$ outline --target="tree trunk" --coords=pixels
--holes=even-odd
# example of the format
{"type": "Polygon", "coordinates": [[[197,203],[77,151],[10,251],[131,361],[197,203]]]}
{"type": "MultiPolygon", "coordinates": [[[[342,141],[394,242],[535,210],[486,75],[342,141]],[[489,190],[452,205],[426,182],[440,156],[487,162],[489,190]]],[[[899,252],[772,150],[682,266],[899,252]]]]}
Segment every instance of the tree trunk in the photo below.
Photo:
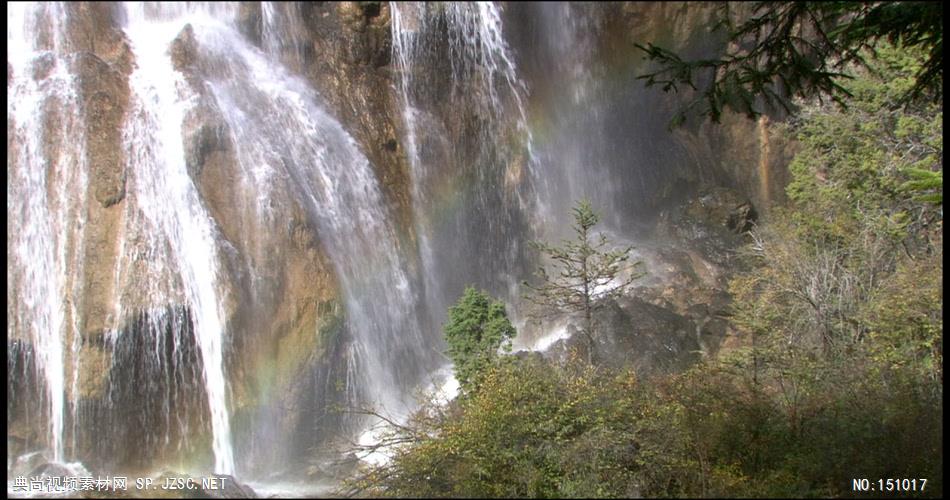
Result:
{"type": "MultiPolygon", "coordinates": [[[[588,341],[588,350],[587,357],[588,365],[593,365],[593,355],[595,347],[593,332],[591,300],[590,279],[587,266],[589,257],[585,255],[582,264],[582,275],[584,290],[585,333],[588,341]]],[[[586,242],[586,233],[585,240],[586,242]]]]}

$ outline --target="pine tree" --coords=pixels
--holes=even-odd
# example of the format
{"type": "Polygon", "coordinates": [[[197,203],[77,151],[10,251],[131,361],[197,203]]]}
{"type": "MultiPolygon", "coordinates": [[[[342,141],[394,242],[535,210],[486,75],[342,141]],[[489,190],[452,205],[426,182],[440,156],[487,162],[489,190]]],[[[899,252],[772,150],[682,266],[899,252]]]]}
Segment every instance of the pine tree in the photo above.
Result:
{"type": "Polygon", "coordinates": [[[524,298],[545,308],[584,314],[583,332],[588,343],[588,363],[592,364],[595,344],[594,337],[596,328],[594,314],[595,309],[607,299],[621,295],[638,278],[644,275],[636,269],[643,263],[630,260],[631,246],[609,251],[612,246],[604,233],[593,234],[592,230],[600,220],[588,200],[582,200],[573,208],[575,240],[564,242],[559,248],[543,242],[531,242],[532,247],[551,260],[557,269],[555,274],[550,274],[541,265],[536,274],[541,283],[535,285],[525,282],[525,286],[532,292],[524,298]],[[630,272],[624,276],[625,270],[630,272]]]}
{"type": "Polygon", "coordinates": [[[731,21],[737,14],[732,3],[722,2],[721,20],[714,28],[728,28],[730,49],[719,57],[686,60],[676,53],[651,43],[635,45],[652,61],[659,63],[652,72],[639,76],[648,86],[659,85],[666,92],[689,88],[696,92],[685,107],[679,110],[670,122],[671,127],[682,124],[690,113],[695,112],[718,123],[725,107],[754,119],[769,108],[794,113],[793,96],[805,99],[829,97],[844,108],[853,96],[842,80],[855,78],[850,67],[866,67],[877,57],[879,48],[889,43],[920,49],[924,57],[912,77],[912,84],[900,98],[903,103],[918,100],[942,101],[942,2],[801,2],[783,1],[751,3],[752,14],[737,26],[731,21]]]}
{"type": "Polygon", "coordinates": [[[444,327],[446,341],[449,348],[447,353],[454,363],[455,375],[463,392],[467,392],[476,387],[479,376],[497,357],[499,346],[506,351],[510,350],[510,341],[517,333],[507,317],[504,303],[493,299],[488,294],[469,286],[456,304],[449,309],[449,318],[444,327]]]}

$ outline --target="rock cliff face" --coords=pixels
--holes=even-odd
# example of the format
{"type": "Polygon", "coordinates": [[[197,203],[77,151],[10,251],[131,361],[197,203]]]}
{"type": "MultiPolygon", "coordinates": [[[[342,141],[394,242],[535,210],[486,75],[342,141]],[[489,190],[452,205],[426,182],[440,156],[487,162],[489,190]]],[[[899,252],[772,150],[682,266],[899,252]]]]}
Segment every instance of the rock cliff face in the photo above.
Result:
{"type": "MultiPolygon", "coordinates": [[[[734,344],[736,332],[728,325],[731,298],[727,290],[729,280],[737,268],[736,250],[744,241],[745,233],[758,217],[748,199],[731,189],[707,186],[694,196],[685,195],[668,201],[659,211],[655,225],[643,233],[631,256],[640,263],[643,274],[623,296],[595,304],[594,360],[605,365],[634,369],[641,376],[680,371],[702,358],[714,356],[726,345],[734,344]]],[[[556,362],[565,362],[575,349],[583,357],[589,348],[581,331],[583,324],[579,318],[554,315],[542,324],[528,323],[520,333],[534,340],[562,327],[571,337],[553,342],[543,355],[556,362]]]]}
{"type": "MultiPolygon", "coordinates": [[[[102,396],[108,374],[109,356],[103,346],[103,336],[114,320],[116,307],[113,273],[119,258],[119,239],[124,217],[122,203],[126,195],[126,161],[122,154],[121,129],[128,103],[128,78],[132,63],[131,53],[117,22],[117,8],[106,3],[71,3],[62,6],[61,18],[37,16],[35,44],[43,51],[41,56],[33,60],[31,76],[38,88],[54,87],[55,73],[69,72],[75,75],[75,103],[66,102],[55,92],[49,92],[40,110],[43,166],[49,169],[48,192],[55,206],[63,207],[63,213],[80,221],[66,235],[66,254],[79,257],[72,262],[64,287],[75,292],[69,299],[66,322],[79,327],[67,330],[66,345],[83,345],[84,350],[67,352],[67,363],[75,364],[83,375],[67,393],[81,397],[102,396]],[[87,182],[77,181],[75,164],[90,165],[87,182]],[[65,131],[82,132],[81,136],[69,136],[65,131]]],[[[16,350],[20,356],[31,353],[25,360],[31,367],[10,367],[10,377],[24,377],[14,385],[36,386],[36,348],[20,337],[29,328],[17,328],[11,331],[21,347],[16,350]]],[[[19,411],[26,411],[26,416],[12,419],[14,427],[29,425],[44,413],[40,408],[45,396],[40,390],[35,397],[15,397],[8,401],[19,411]]],[[[43,418],[31,429],[29,438],[17,441],[18,446],[31,447],[46,438],[38,431],[45,422],[43,418]]],[[[16,135],[13,131],[17,124],[12,123],[7,141],[13,152],[28,147],[29,138],[16,135]]],[[[49,221],[67,226],[75,221],[49,221]]],[[[14,76],[11,68],[7,85],[16,83],[9,78],[14,76]]],[[[38,167],[18,165],[22,168],[38,167]]]]}
{"type": "MultiPolygon", "coordinates": [[[[543,174],[554,177],[548,196],[563,206],[557,226],[567,228],[568,205],[581,195],[590,198],[600,210],[607,227],[630,238],[647,272],[627,297],[604,306],[598,316],[603,327],[596,351],[606,363],[633,367],[643,373],[674,370],[704,356],[714,355],[722,345],[732,342],[727,320],[729,311],[728,281],[735,269],[735,250],[760,213],[766,214],[770,205],[783,200],[785,167],[794,147],[773,124],[779,117],[764,117],[757,122],[727,112],[720,125],[694,119],[671,131],[666,128],[675,111],[692,97],[688,91],[667,94],[656,88],[648,89],[636,77],[649,71],[649,64],[635,45],[651,42],[690,58],[715,57],[725,49],[724,35],[711,31],[720,13],[714,5],[684,2],[627,2],[595,5],[523,3],[505,5],[506,33],[517,53],[519,69],[530,91],[530,118],[535,127],[535,154],[545,159],[543,174]],[[557,186],[558,178],[571,179],[557,186]]],[[[554,344],[548,355],[562,360],[571,345],[586,350],[583,339],[577,337],[554,344]]],[[[529,340],[557,326],[557,321],[538,332],[527,329],[529,340]]]]}
{"type": "Polygon", "coordinates": [[[78,393],[82,397],[101,397],[104,393],[109,361],[102,339],[116,313],[114,271],[120,258],[119,238],[124,216],[121,204],[126,195],[127,163],[123,155],[121,132],[129,100],[128,78],[132,63],[131,54],[117,21],[117,9],[107,4],[95,3],[80,3],[67,6],[69,48],[77,57],[79,87],[85,119],[86,162],[93,167],[86,197],[87,223],[84,233],[83,252],[84,258],[80,312],[83,321],[80,330],[85,348],[80,351],[80,370],[83,374],[78,393]]]}
{"type": "Polygon", "coordinates": [[[170,51],[175,68],[182,73],[199,95],[198,103],[186,117],[183,134],[188,170],[230,250],[226,256],[227,274],[235,285],[230,291],[233,305],[229,319],[234,351],[236,409],[252,406],[262,395],[258,393],[260,387],[276,383],[284,389],[304,373],[306,362],[313,364],[328,347],[325,343],[335,334],[329,326],[339,324],[339,286],[321,246],[318,231],[299,198],[282,186],[273,192],[268,207],[271,217],[284,223],[278,228],[261,226],[254,212],[253,192],[246,186],[235,185],[241,174],[232,134],[214,99],[200,84],[202,78],[215,71],[215,61],[198,46],[191,26],[186,26],[174,41],[170,51]],[[275,371],[262,369],[261,363],[274,363],[281,368],[275,371]],[[264,381],[251,374],[266,374],[264,381]],[[314,335],[326,328],[326,335],[314,335]]]}
{"type": "MultiPolygon", "coordinates": [[[[505,5],[506,33],[518,55],[519,69],[531,91],[532,122],[566,130],[570,135],[554,137],[571,146],[546,146],[544,137],[537,141],[543,155],[545,146],[557,153],[554,162],[583,164],[587,175],[601,185],[616,184],[601,190],[613,196],[601,196],[605,204],[628,220],[641,220],[654,214],[673,194],[710,184],[734,188],[762,211],[784,198],[785,168],[793,146],[773,126],[782,116],[765,117],[758,122],[727,112],[720,125],[695,117],[670,132],[667,127],[676,110],[693,98],[689,88],[666,94],[657,87],[647,89],[637,77],[650,71],[650,63],[636,45],[656,44],[690,59],[719,56],[726,48],[725,31],[713,29],[723,13],[716,5],[691,2],[618,2],[599,5],[524,3],[505,5]],[[602,141],[589,140],[571,143],[581,136],[602,136],[602,141]],[[571,110],[567,118],[558,116],[558,108],[571,110]],[[570,150],[582,145],[580,153],[570,150]]],[[[743,16],[747,8],[731,5],[732,16],[743,16]]]]}
{"type": "MultiPolygon", "coordinates": [[[[67,289],[75,289],[66,337],[64,366],[76,368],[66,385],[67,453],[94,467],[152,467],[156,460],[207,460],[208,405],[202,386],[202,359],[189,326],[193,317],[170,283],[164,293],[163,312],[150,312],[152,279],[138,249],[149,236],[141,233],[138,202],[128,188],[130,165],[123,132],[130,110],[130,75],[136,64],[122,28],[121,9],[116,3],[69,3],[40,25],[39,41],[52,51],[34,61],[31,77],[42,84],[59,63],[76,76],[83,158],[67,159],[61,123],[69,116],[60,101],[51,97],[43,108],[44,142],[42,156],[51,164],[68,161],[75,170],[87,169],[86,195],[78,196],[76,238],[68,244],[82,264],[66,271],[67,289]],[[53,21],[64,23],[61,36],[53,21]],[[60,36],[63,41],[55,48],[52,39],[60,36]]],[[[228,359],[234,416],[248,435],[261,425],[256,420],[271,418],[266,408],[297,407],[310,400],[309,417],[316,418],[336,393],[301,381],[327,378],[342,370],[339,362],[331,368],[326,352],[336,349],[342,325],[338,286],[311,219],[293,195],[270,206],[283,228],[249,225],[247,194],[235,185],[237,162],[225,122],[198,81],[216,69],[212,61],[202,60],[190,27],[184,30],[169,49],[174,63],[199,95],[199,103],[186,120],[183,138],[188,170],[223,240],[227,289],[225,303],[230,346],[228,359]]],[[[16,396],[9,400],[12,453],[42,446],[46,439],[45,399],[31,341],[14,328],[14,361],[8,368],[16,396]]],[[[298,417],[289,426],[289,434],[312,425],[298,417]]],[[[9,134],[10,149],[24,148],[23,138],[9,134]]],[[[66,179],[53,177],[49,184],[66,183],[66,179]]]]}
{"type": "MultiPolygon", "coordinates": [[[[595,59],[591,79],[613,79],[599,88],[613,98],[618,111],[606,111],[609,143],[632,142],[632,154],[608,171],[622,183],[620,209],[649,238],[662,238],[665,244],[691,249],[658,251],[653,257],[664,266],[682,270],[689,278],[639,290],[650,301],[693,321],[690,332],[716,330],[715,337],[702,342],[704,354],[714,351],[725,334],[723,317],[728,299],[725,289],[731,262],[721,257],[742,241],[736,234],[748,230],[758,211],[767,211],[769,204],[783,199],[784,166],[790,153],[788,141],[773,130],[767,117],[757,122],[727,113],[721,125],[694,122],[666,136],[666,121],[689,95],[666,94],[654,89],[644,89],[636,76],[647,69],[635,44],[652,41],[693,57],[713,55],[725,46],[710,32],[718,14],[715,7],[688,3],[625,3],[593,6],[592,12],[568,11],[587,27],[582,39],[595,59]],[[720,231],[735,233],[712,242],[695,234],[720,231]],[[690,196],[708,201],[677,206],[678,201],[690,196]],[[715,268],[716,279],[710,278],[710,268],[715,268]],[[628,185],[625,177],[639,180],[628,185]],[[703,213],[718,210],[723,214],[703,213]]],[[[402,233],[413,236],[410,169],[397,87],[399,77],[393,56],[391,5],[374,2],[345,2],[338,4],[286,6],[277,15],[300,19],[281,46],[284,61],[313,82],[373,161],[399,219],[402,233]]],[[[436,103],[427,109],[432,129],[442,131],[421,139],[419,149],[446,165],[453,165],[452,153],[443,146],[423,142],[441,135],[467,158],[477,158],[479,110],[470,108],[472,101],[453,96],[452,55],[445,31],[428,40],[430,57],[420,62],[416,75],[427,95],[417,97],[417,102],[436,103]]],[[[506,37],[519,61],[518,69],[528,88],[527,106],[543,119],[544,109],[556,107],[560,94],[545,83],[558,81],[549,73],[560,64],[541,51],[545,23],[552,22],[546,6],[508,3],[502,9],[506,37]]],[[[245,32],[267,44],[259,9],[247,6],[245,32]]],[[[528,177],[516,173],[525,167],[505,170],[503,185],[522,184],[528,177]]],[[[572,54],[563,52],[553,56],[567,61],[572,54]]],[[[517,167],[518,154],[507,153],[517,167]]]]}
{"type": "Polygon", "coordinates": [[[393,80],[391,60],[392,49],[390,8],[387,2],[337,2],[285,3],[273,5],[270,15],[264,13],[260,4],[245,1],[241,8],[241,28],[244,33],[263,47],[273,48],[279,53],[282,62],[312,83],[332,109],[333,114],[356,139],[376,170],[387,198],[403,228],[411,228],[411,205],[409,190],[409,172],[404,149],[396,129],[400,114],[393,80]],[[275,33],[264,17],[286,21],[281,32],[275,33]]]}
{"type": "MultiPolygon", "coordinates": [[[[470,19],[448,7],[433,7],[425,45],[405,75],[393,59],[393,6],[380,2],[242,4],[235,15],[242,34],[311,85],[369,160],[396,226],[397,250],[413,272],[410,285],[418,296],[440,292],[429,327],[435,329],[453,292],[472,282],[503,296],[532,260],[520,239],[560,234],[572,197],[599,193],[610,225],[651,242],[639,251],[656,271],[635,294],[603,309],[611,333],[602,339],[610,362],[650,370],[675,368],[716,350],[728,333],[725,324],[730,253],[756,216],[781,198],[788,144],[765,119],[755,123],[727,114],[722,126],[694,125],[666,134],[666,121],[682,97],[643,89],[636,77],[644,68],[633,42],[653,41],[694,56],[722,49],[705,36],[714,14],[712,7],[690,3],[617,3],[600,6],[502,5],[499,35],[506,40],[523,88],[495,68],[485,82],[463,64],[484,64],[492,47],[481,37],[475,50],[463,44],[470,19]],[[442,281],[427,282],[420,269],[425,266],[442,281]],[[415,83],[405,96],[399,92],[405,77],[415,83]],[[424,238],[437,259],[425,261],[424,238]],[[673,342],[657,332],[673,331],[673,342]],[[507,98],[490,94],[504,87],[507,98]]],[[[37,25],[36,44],[51,51],[35,58],[23,76],[8,63],[8,88],[27,78],[42,83],[67,61],[75,78],[82,133],[82,158],[68,160],[84,167],[87,179],[71,210],[65,254],[77,256],[64,272],[65,347],[68,454],[94,467],[150,467],[154,460],[207,463],[211,426],[193,317],[176,278],[156,279],[149,273],[147,246],[125,127],[133,111],[130,78],[138,64],[125,33],[122,7],[108,2],[66,3],[57,15],[64,24],[64,43],[53,50],[58,28],[52,21],[37,25]]],[[[328,406],[342,400],[351,376],[345,350],[348,321],[340,282],[311,209],[289,183],[277,184],[265,204],[271,224],[260,223],[254,189],[240,183],[243,173],[236,136],[205,80],[229,77],[190,24],[179,32],[167,52],[196,103],[185,117],[181,136],[186,169],[219,238],[230,409],[237,451],[260,456],[259,464],[301,460],[340,423],[328,406]]],[[[9,361],[8,440],[13,454],[43,446],[47,421],[36,353],[23,315],[10,313],[9,361]]],[[[50,166],[64,160],[68,138],[59,133],[72,112],[53,95],[42,106],[42,155],[50,166]]],[[[11,158],[28,146],[26,139],[8,131],[11,158]]],[[[50,167],[49,199],[58,200],[54,185],[70,180],[50,167]]]]}

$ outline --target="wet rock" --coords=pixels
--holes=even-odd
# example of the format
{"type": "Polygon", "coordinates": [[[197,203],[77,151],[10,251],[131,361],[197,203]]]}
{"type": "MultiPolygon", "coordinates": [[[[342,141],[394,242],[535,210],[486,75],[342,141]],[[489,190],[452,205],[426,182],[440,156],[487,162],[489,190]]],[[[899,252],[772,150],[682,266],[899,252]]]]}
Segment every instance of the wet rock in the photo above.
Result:
{"type": "Polygon", "coordinates": [[[93,53],[79,53],[76,62],[80,90],[87,122],[86,127],[87,155],[92,166],[90,183],[95,199],[105,207],[109,207],[121,201],[126,195],[126,173],[121,144],[121,134],[128,97],[127,77],[93,53]]]}
{"type": "Polygon", "coordinates": [[[44,413],[43,400],[45,389],[37,376],[36,359],[32,343],[23,339],[9,339],[7,343],[7,395],[7,419],[8,457],[15,457],[37,447],[43,446],[43,438],[46,432],[45,419],[36,417],[44,413]]]}
{"type": "Polygon", "coordinates": [[[659,372],[671,372],[684,369],[697,360],[699,347],[693,335],[695,327],[692,321],[667,309],[658,307],[636,298],[621,298],[619,302],[611,301],[601,308],[597,316],[603,332],[598,339],[598,354],[608,365],[633,367],[640,375],[659,372]]]}
{"type": "Polygon", "coordinates": [[[71,2],[66,4],[67,14],[67,45],[70,51],[93,53],[121,73],[127,75],[132,69],[132,55],[122,28],[122,8],[119,4],[107,2],[71,2]]]}
{"type": "MultiPolygon", "coordinates": [[[[196,183],[200,182],[202,173],[206,164],[213,163],[212,156],[218,154],[227,156],[226,161],[233,165],[237,160],[229,156],[233,150],[233,145],[230,138],[227,125],[220,113],[207,99],[203,99],[202,104],[190,110],[184,121],[183,128],[183,135],[185,146],[185,157],[187,170],[196,183]]],[[[207,187],[221,186],[221,182],[205,183],[207,187]]],[[[234,171],[221,172],[226,175],[234,175],[234,171]]]]}
{"type": "Polygon", "coordinates": [[[749,201],[732,189],[707,186],[680,202],[666,207],[657,217],[654,236],[666,240],[667,248],[685,252],[692,261],[691,266],[698,276],[712,286],[726,286],[722,283],[714,285],[711,281],[719,281],[724,269],[733,267],[734,249],[745,242],[741,233],[751,228],[756,216],[755,210],[749,201]]]}
{"type": "MultiPolygon", "coordinates": [[[[641,376],[682,370],[699,359],[699,347],[695,335],[696,327],[692,321],[665,308],[650,304],[638,298],[623,297],[618,300],[609,300],[599,305],[595,311],[594,354],[592,358],[593,364],[621,368],[632,368],[641,376]]],[[[562,365],[573,360],[586,360],[590,342],[582,331],[582,323],[575,319],[567,327],[570,336],[554,343],[542,354],[545,358],[562,365]]],[[[522,357],[533,357],[531,353],[522,357]]]]}
{"type": "Polygon", "coordinates": [[[201,487],[197,492],[195,498],[210,498],[214,499],[223,498],[258,498],[253,489],[242,483],[232,476],[228,475],[215,475],[213,480],[210,479],[204,482],[200,482],[201,487]]]}
{"type": "Polygon", "coordinates": [[[751,230],[757,218],[757,214],[751,203],[745,202],[736,207],[728,214],[727,225],[734,233],[744,233],[751,230]]]}
{"type": "MultiPolygon", "coordinates": [[[[742,197],[728,190],[705,191],[703,196],[683,199],[679,205],[668,206],[666,215],[660,218],[654,243],[634,250],[634,258],[643,262],[646,275],[634,282],[634,286],[614,302],[600,304],[595,316],[597,324],[595,363],[632,367],[642,374],[676,371],[685,368],[702,357],[716,353],[728,336],[728,317],[731,298],[727,290],[734,268],[735,247],[743,242],[728,226],[730,212],[744,203],[742,197]]],[[[573,336],[553,345],[545,356],[562,364],[570,355],[586,357],[587,342],[580,330],[580,323],[576,319],[568,329],[573,336]]]]}
{"type": "Polygon", "coordinates": [[[299,64],[299,70],[319,91],[333,114],[360,145],[377,173],[385,199],[393,206],[403,246],[414,245],[408,159],[402,146],[394,139],[403,136],[397,129],[397,123],[401,123],[401,109],[394,85],[391,60],[392,49],[390,5],[385,2],[340,2],[336,3],[301,3],[297,12],[288,13],[304,20],[299,30],[286,34],[294,41],[283,47],[285,59],[299,64]]]}
{"type": "Polygon", "coordinates": [[[185,25],[173,41],[169,52],[174,68],[183,73],[187,73],[195,65],[197,58],[197,44],[191,23],[185,25]]]}
{"type": "MultiPolygon", "coordinates": [[[[270,453],[281,454],[295,447],[289,436],[302,434],[303,426],[311,436],[313,418],[306,417],[304,409],[312,406],[313,392],[304,390],[338,337],[334,324],[341,313],[338,303],[338,286],[307,208],[301,204],[295,186],[276,175],[268,190],[267,218],[285,223],[261,225],[256,188],[239,184],[242,174],[229,127],[215,100],[199,82],[211,78],[224,78],[229,68],[208,55],[199,44],[193,28],[187,25],[173,41],[170,54],[175,68],[181,71],[197,96],[197,103],[185,117],[182,134],[187,169],[220,233],[226,288],[223,292],[232,358],[229,362],[233,395],[232,421],[253,429],[269,427],[258,421],[279,419],[279,429],[265,438],[277,442],[270,453]],[[275,413],[275,407],[296,409],[275,413]]],[[[259,7],[242,9],[242,30],[258,30],[259,7]]],[[[258,457],[260,462],[289,459],[285,456],[258,457]]],[[[293,11],[303,6],[280,4],[275,9],[293,11]]],[[[297,33],[283,33],[290,48],[297,33]]],[[[327,370],[323,368],[319,377],[327,377],[327,370]]]]}
{"type": "Polygon", "coordinates": [[[194,93],[204,96],[208,93],[203,83],[210,79],[226,79],[232,76],[230,72],[230,65],[200,45],[192,25],[190,23],[185,25],[172,42],[168,52],[174,69],[182,73],[194,93]]]}
{"type": "Polygon", "coordinates": [[[796,152],[797,145],[787,128],[768,124],[782,120],[782,114],[763,115],[756,122],[741,115],[728,111],[723,114],[721,123],[715,125],[704,123],[698,133],[709,138],[715,146],[709,151],[728,182],[751,201],[759,213],[767,213],[770,207],[785,200],[785,187],[791,178],[787,167],[796,152]]]}
{"type": "MultiPolygon", "coordinates": [[[[212,453],[205,439],[212,433],[207,418],[209,410],[201,373],[202,364],[197,340],[192,326],[194,319],[189,309],[180,306],[134,313],[115,336],[106,372],[105,389],[80,399],[79,404],[85,418],[84,433],[77,437],[77,445],[86,464],[108,470],[145,469],[173,458],[179,453],[197,457],[212,453]],[[176,384],[155,384],[156,380],[175,380],[176,384]]],[[[94,351],[87,344],[81,351],[94,351]]]]}
{"type": "Polygon", "coordinates": [[[49,463],[48,459],[41,451],[36,451],[22,455],[16,458],[10,471],[10,476],[24,476],[28,477],[33,471],[49,463]]]}
{"type": "MultiPolygon", "coordinates": [[[[649,308],[635,302],[621,302],[624,308],[633,307],[628,314],[648,319],[644,325],[653,328],[662,326],[664,314],[657,315],[652,306],[680,317],[672,323],[679,325],[672,331],[684,333],[678,350],[687,353],[686,359],[695,359],[696,350],[703,356],[716,354],[729,338],[728,320],[732,298],[728,292],[729,281],[737,270],[736,249],[746,241],[742,233],[751,229],[757,216],[755,209],[750,201],[734,189],[705,185],[685,191],[679,201],[671,201],[658,217],[654,237],[658,243],[651,247],[640,249],[647,276],[636,283],[628,298],[643,301],[649,308]]],[[[665,362],[673,360],[665,357],[675,345],[661,346],[652,338],[646,348],[664,355],[659,358],[665,362]]]]}
{"type": "Polygon", "coordinates": [[[242,2],[239,7],[237,18],[238,27],[241,33],[255,44],[260,46],[262,39],[262,23],[263,21],[261,4],[256,2],[242,2]]]}
{"type": "Polygon", "coordinates": [[[36,82],[47,78],[56,66],[56,59],[52,53],[44,53],[32,61],[31,72],[32,70],[32,77],[36,82]]]}
{"type": "Polygon", "coordinates": [[[736,192],[730,189],[719,187],[714,187],[706,190],[693,200],[689,202],[685,210],[685,214],[692,222],[704,224],[712,228],[726,227],[733,231],[735,227],[740,227],[750,216],[754,218],[754,212],[750,202],[744,199],[736,192]]]}
{"type": "Polygon", "coordinates": [[[93,199],[87,202],[89,214],[84,230],[83,241],[85,260],[82,270],[83,293],[81,297],[80,308],[82,312],[81,334],[85,340],[99,341],[108,329],[114,327],[113,323],[115,311],[114,295],[115,283],[115,265],[118,258],[119,248],[118,236],[123,217],[120,203],[106,207],[93,199]]]}
{"type": "Polygon", "coordinates": [[[94,335],[107,329],[115,306],[112,302],[115,264],[118,248],[118,233],[123,215],[118,205],[126,198],[127,174],[123,149],[122,132],[129,101],[128,75],[131,71],[131,51],[122,31],[118,27],[115,9],[107,5],[72,4],[68,8],[74,10],[69,22],[74,24],[73,44],[82,51],[76,54],[74,63],[85,120],[85,151],[89,168],[87,223],[83,229],[85,262],[83,266],[82,323],[81,330],[84,335],[94,335]]]}
{"type": "Polygon", "coordinates": [[[82,374],[78,382],[79,396],[83,398],[98,398],[104,395],[112,359],[111,352],[99,343],[86,342],[80,353],[79,369],[82,374]]]}

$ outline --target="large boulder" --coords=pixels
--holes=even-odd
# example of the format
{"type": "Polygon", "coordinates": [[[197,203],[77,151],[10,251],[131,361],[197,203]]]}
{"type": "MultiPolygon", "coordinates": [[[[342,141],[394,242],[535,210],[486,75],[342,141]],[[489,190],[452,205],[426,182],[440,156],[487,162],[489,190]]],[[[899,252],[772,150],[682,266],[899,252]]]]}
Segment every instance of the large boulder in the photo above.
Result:
{"type": "Polygon", "coordinates": [[[635,297],[625,298],[615,301],[609,301],[598,310],[597,319],[603,327],[603,333],[598,340],[598,355],[609,365],[632,367],[638,374],[665,373],[680,371],[699,359],[699,347],[694,336],[695,326],[690,320],[671,311],[648,303],[635,297]]]}
{"type": "MultiPolygon", "coordinates": [[[[698,359],[700,350],[694,333],[696,328],[692,321],[668,309],[650,304],[636,297],[622,297],[618,300],[607,299],[597,305],[595,311],[594,352],[590,359],[597,365],[634,369],[641,376],[682,370],[698,359]]],[[[564,364],[573,359],[587,360],[590,345],[587,337],[583,332],[583,321],[575,317],[567,320],[566,328],[568,336],[553,343],[541,355],[559,364],[564,364]]]]}
{"type": "Polygon", "coordinates": [[[732,232],[739,233],[747,231],[755,221],[757,216],[756,212],[750,201],[746,199],[733,190],[722,187],[710,187],[700,192],[698,196],[688,202],[683,213],[685,219],[694,224],[702,224],[714,230],[720,230],[724,227],[732,232]]]}
{"type": "Polygon", "coordinates": [[[9,471],[9,475],[12,477],[20,476],[29,477],[31,473],[49,462],[48,458],[40,451],[36,451],[24,454],[17,457],[9,471]]]}
{"type": "MultiPolygon", "coordinates": [[[[731,189],[707,186],[694,196],[684,196],[688,191],[669,201],[655,220],[656,224],[652,231],[647,231],[632,252],[632,259],[642,262],[641,270],[646,273],[618,298],[596,304],[596,325],[594,361],[602,364],[631,367],[642,374],[677,371],[704,357],[716,354],[733,333],[729,325],[731,297],[728,292],[729,280],[737,269],[736,248],[745,242],[745,236],[736,232],[754,221],[754,211],[748,199],[731,189]]],[[[525,343],[540,339],[563,326],[557,321],[566,322],[569,337],[553,344],[544,355],[561,363],[573,356],[586,357],[588,348],[581,321],[574,317],[558,319],[541,327],[528,324],[525,343]]]]}

